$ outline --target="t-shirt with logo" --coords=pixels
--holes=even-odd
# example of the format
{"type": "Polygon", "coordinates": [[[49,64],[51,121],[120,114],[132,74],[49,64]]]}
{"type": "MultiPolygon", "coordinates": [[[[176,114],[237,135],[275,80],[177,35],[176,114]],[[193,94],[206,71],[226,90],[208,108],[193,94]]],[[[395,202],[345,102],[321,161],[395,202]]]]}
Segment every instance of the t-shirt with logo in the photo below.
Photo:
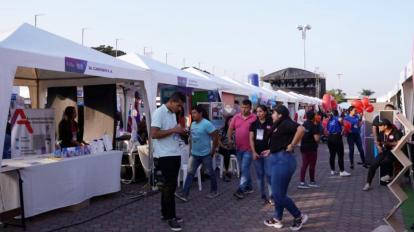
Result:
{"type": "Polygon", "coordinates": [[[354,133],[359,134],[360,132],[360,128],[359,124],[360,120],[358,116],[356,115],[352,116],[348,115],[349,116],[346,116],[344,120],[348,121],[349,123],[350,121],[351,127],[351,133],[354,133]]]}
{"type": "Polygon", "coordinates": [[[317,125],[315,125],[313,121],[308,120],[303,123],[303,127],[305,128],[305,133],[301,141],[301,152],[316,152],[318,148],[318,144],[315,140],[314,135],[319,135],[319,129],[317,125]]]}
{"type": "Polygon", "coordinates": [[[258,118],[254,123],[251,124],[250,128],[250,132],[254,132],[254,139],[255,151],[259,154],[263,151],[269,149],[269,140],[272,130],[273,123],[270,119],[266,119],[262,124],[258,118]]]}
{"type": "Polygon", "coordinates": [[[327,126],[327,130],[329,133],[330,134],[340,134],[342,131],[342,127],[339,121],[339,117],[333,116],[328,122],[327,126]]]}
{"type": "Polygon", "coordinates": [[[209,121],[205,119],[203,119],[199,122],[192,122],[191,127],[191,154],[197,156],[205,156],[210,154],[211,150],[211,138],[210,134],[217,130],[216,129],[214,125],[209,121]]]}
{"type": "Polygon", "coordinates": [[[388,142],[389,143],[395,142],[400,140],[402,136],[400,131],[399,131],[395,128],[393,128],[391,132],[387,135],[384,132],[380,132],[378,139],[382,147],[384,152],[389,151],[391,151],[394,147],[395,146],[390,146],[384,145],[388,142]]]}

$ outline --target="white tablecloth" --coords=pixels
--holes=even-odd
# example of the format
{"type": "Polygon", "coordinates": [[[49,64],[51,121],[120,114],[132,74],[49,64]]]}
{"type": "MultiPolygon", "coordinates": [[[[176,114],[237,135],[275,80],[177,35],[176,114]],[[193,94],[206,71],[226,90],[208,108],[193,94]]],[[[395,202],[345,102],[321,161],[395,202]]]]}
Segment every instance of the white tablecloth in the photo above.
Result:
{"type": "MultiPolygon", "coordinates": [[[[23,167],[20,171],[22,176],[23,184],[25,216],[29,217],[52,210],[80,203],[92,197],[120,191],[120,172],[122,153],[121,151],[111,151],[97,154],[75,157],[57,160],[46,158],[36,158],[20,160],[3,160],[3,164],[11,166],[23,167]]],[[[10,192],[6,189],[2,189],[2,194],[15,194],[15,192],[10,192]]]]}

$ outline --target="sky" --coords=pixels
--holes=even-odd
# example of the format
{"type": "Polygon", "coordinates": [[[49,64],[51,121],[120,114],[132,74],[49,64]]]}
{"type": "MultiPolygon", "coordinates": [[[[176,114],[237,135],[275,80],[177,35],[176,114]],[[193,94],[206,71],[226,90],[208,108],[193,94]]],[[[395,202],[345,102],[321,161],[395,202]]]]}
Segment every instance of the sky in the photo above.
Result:
{"type": "Polygon", "coordinates": [[[34,1],[3,1],[0,8],[0,31],[8,29],[25,22],[34,24],[34,15],[41,13],[45,15],[38,17],[38,27],[80,43],[82,28],[86,28],[84,37],[85,45],[89,46],[108,45],[115,46],[115,40],[120,38],[118,48],[123,51],[141,53],[152,50],[153,58],[165,62],[167,52],[168,63],[176,67],[189,66],[200,67],[217,75],[225,75],[241,81],[247,81],[248,74],[262,71],[266,74],[289,67],[303,68],[303,43],[300,32],[295,28],[300,24],[310,24],[313,28],[307,32],[306,46],[307,60],[306,69],[310,71],[318,70],[326,75],[328,89],[341,88],[350,96],[358,95],[362,88],[370,89],[376,92],[375,96],[381,96],[393,89],[398,82],[400,73],[411,58],[413,48],[414,28],[411,24],[411,14],[414,8],[414,1],[408,0],[391,1],[387,0],[288,0],[284,1],[274,0],[211,0],[207,1],[193,0],[125,0],[119,1],[99,0],[75,0],[69,1],[38,0],[34,1]],[[339,80],[337,73],[343,74],[339,80]]]}

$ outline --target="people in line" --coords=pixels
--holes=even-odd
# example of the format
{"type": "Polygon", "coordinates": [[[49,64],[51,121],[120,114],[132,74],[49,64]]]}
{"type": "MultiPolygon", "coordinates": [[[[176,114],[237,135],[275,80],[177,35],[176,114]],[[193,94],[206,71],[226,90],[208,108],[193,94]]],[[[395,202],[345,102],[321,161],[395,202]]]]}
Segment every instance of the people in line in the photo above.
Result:
{"type": "Polygon", "coordinates": [[[62,119],[59,124],[58,137],[60,141],[60,148],[74,147],[81,146],[86,143],[83,141],[81,133],[76,120],[77,115],[75,107],[71,106],[69,106],[65,108],[65,110],[62,119]]]}
{"type": "MultiPolygon", "coordinates": [[[[236,154],[233,144],[230,144],[228,139],[227,136],[227,132],[229,128],[230,121],[232,120],[233,116],[228,116],[225,120],[224,126],[219,130],[219,148],[218,153],[222,155],[223,157],[224,162],[224,166],[223,181],[228,182],[230,181],[232,176],[230,170],[229,172],[230,157],[232,154],[236,154]]],[[[231,138],[232,136],[232,140],[234,140],[234,133],[232,133],[231,138]]]]}
{"type": "Polygon", "coordinates": [[[300,211],[292,199],[287,194],[288,189],[291,178],[296,169],[296,158],[294,154],[294,148],[301,140],[305,132],[305,128],[299,125],[290,118],[288,109],[284,106],[280,105],[273,111],[272,118],[274,122],[272,129],[272,133],[270,137],[270,149],[265,151],[262,153],[264,157],[270,156],[271,172],[271,183],[272,193],[275,203],[275,214],[269,219],[264,221],[265,225],[270,227],[279,228],[283,228],[283,215],[284,209],[287,209],[294,219],[290,229],[294,231],[299,231],[308,220],[308,216],[300,211]]]}
{"type": "Polygon", "coordinates": [[[256,116],[251,113],[252,106],[252,102],[249,100],[243,100],[241,107],[241,112],[235,115],[231,121],[227,134],[229,144],[233,144],[232,134],[235,130],[235,143],[237,159],[240,166],[241,172],[240,184],[237,190],[234,194],[235,198],[242,199],[246,196],[245,195],[253,192],[252,183],[250,172],[250,168],[252,161],[252,154],[249,137],[251,124],[256,121],[256,116]]]}
{"type": "Polygon", "coordinates": [[[362,121],[359,115],[357,114],[356,109],[354,106],[350,106],[348,110],[348,115],[344,117],[346,118],[344,120],[348,121],[351,125],[351,132],[347,135],[347,140],[349,147],[350,168],[354,170],[354,149],[355,145],[356,145],[360,155],[361,162],[358,162],[359,165],[363,165],[363,167],[368,168],[368,166],[365,159],[365,154],[363,149],[361,135],[360,136],[361,130],[362,121]]]}
{"type": "Polygon", "coordinates": [[[331,175],[335,175],[337,174],[335,166],[335,162],[336,156],[338,157],[339,175],[342,177],[347,177],[351,175],[351,174],[345,171],[344,164],[344,147],[342,134],[343,134],[342,118],[339,117],[338,110],[333,110],[331,115],[328,121],[327,127],[328,137],[328,147],[330,155],[329,162],[331,170],[331,175]]]}
{"type": "Polygon", "coordinates": [[[259,105],[256,109],[257,120],[251,124],[250,131],[250,146],[252,151],[253,161],[255,168],[258,187],[264,204],[273,204],[273,200],[271,198],[272,193],[270,183],[271,183],[270,178],[271,173],[270,172],[269,158],[261,155],[262,152],[269,149],[269,138],[273,124],[271,119],[268,115],[268,111],[267,107],[263,105],[259,105]]]}
{"type": "Polygon", "coordinates": [[[175,196],[174,196],[176,189],[181,160],[179,144],[179,139],[180,135],[185,135],[187,132],[185,128],[178,124],[176,115],[182,108],[186,100],[185,95],[179,92],[175,92],[171,96],[166,104],[164,104],[153,112],[151,124],[151,132],[153,147],[154,162],[156,163],[156,169],[161,171],[164,182],[161,188],[161,219],[167,222],[171,230],[176,231],[181,231],[182,229],[180,224],[183,220],[182,218],[178,217],[176,213],[175,196]]]}
{"type": "Polygon", "coordinates": [[[193,122],[191,123],[190,132],[191,155],[189,159],[189,167],[182,192],[176,193],[176,197],[185,202],[187,202],[193,180],[196,172],[200,165],[202,164],[205,169],[208,170],[211,182],[210,189],[210,193],[206,196],[211,199],[217,197],[219,194],[217,188],[216,174],[213,168],[212,162],[215,155],[218,143],[218,133],[215,127],[208,119],[207,113],[201,104],[192,109],[191,113],[193,122]]]}
{"type": "Polygon", "coordinates": [[[380,180],[386,182],[391,179],[393,168],[393,164],[396,159],[395,158],[391,151],[397,144],[402,136],[400,132],[388,119],[383,119],[378,122],[379,132],[377,138],[377,142],[376,144],[378,152],[378,156],[369,168],[368,172],[367,181],[362,190],[367,191],[371,189],[371,184],[374,177],[377,169],[381,166],[381,171],[386,174],[380,180]]]}
{"type": "Polygon", "coordinates": [[[298,188],[302,189],[306,189],[312,187],[316,188],[320,186],[315,182],[315,173],[317,158],[318,144],[320,140],[320,130],[318,124],[314,122],[315,117],[315,113],[312,111],[307,111],[306,114],[306,120],[302,125],[305,129],[305,133],[301,141],[301,145],[300,149],[302,154],[302,165],[300,175],[300,182],[298,188]],[[309,173],[310,181],[308,185],[305,180],[306,172],[309,167],[309,173]]]}

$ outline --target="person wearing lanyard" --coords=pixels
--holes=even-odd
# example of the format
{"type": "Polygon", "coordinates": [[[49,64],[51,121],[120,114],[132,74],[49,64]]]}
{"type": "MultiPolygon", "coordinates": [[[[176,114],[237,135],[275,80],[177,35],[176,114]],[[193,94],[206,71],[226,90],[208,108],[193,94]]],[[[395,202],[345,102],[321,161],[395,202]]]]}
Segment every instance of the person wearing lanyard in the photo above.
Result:
{"type": "Polygon", "coordinates": [[[362,191],[367,191],[371,189],[372,180],[375,175],[377,168],[381,166],[386,174],[386,175],[381,178],[381,181],[389,181],[392,174],[393,165],[395,158],[391,151],[397,144],[401,137],[401,134],[388,119],[381,119],[383,120],[378,122],[379,132],[377,143],[377,148],[379,152],[378,156],[374,162],[370,167],[368,172],[367,181],[362,191]]]}
{"type": "Polygon", "coordinates": [[[335,171],[335,164],[336,154],[338,157],[338,164],[340,172],[339,175],[342,177],[347,177],[351,175],[351,174],[345,171],[344,166],[344,147],[342,135],[343,130],[342,123],[342,118],[340,118],[337,110],[333,110],[328,122],[327,126],[328,136],[328,147],[330,155],[330,159],[329,159],[331,171],[331,175],[337,174],[335,171]]]}
{"type": "Polygon", "coordinates": [[[268,110],[266,106],[262,105],[258,105],[256,109],[257,120],[251,124],[250,131],[250,145],[252,152],[259,190],[260,188],[261,197],[265,204],[273,204],[272,200],[270,199],[271,193],[270,181],[269,158],[262,157],[260,154],[265,150],[269,150],[269,136],[271,133],[272,123],[271,119],[267,115],[268,110]],[[267,180],[267,187],[269,194],[268,197],[266,193],[265,183],[267,180]]]}
{"type": "Polygon", "coordinates": [[[287,209],[294,219],[293,224],[290,228],[292,231],[299,231],[308,220],[308,216],[300,211],[294,202],[287,194],[288,187],[292,176],[296,169],[297,163],[294,154],[294,148],[301,140],[305,132],[304,127],[299,125],[290,118],[288,109],[284,106],[280,105],[273,111],[272,118],[274,122],[270,139],[270,149],[261,153],[265,157],[270,155],[271,171],[271,181],[272,193],[275,203],[275,215],[269,219],[264,221],[265,225],[270,227],[279,228],[283,227],[282,219],[284,209],[287,209]]]}
{"type": "Polygon", "coordinates": [[[361,121],[358,115],[357,115],[355,107],[351,106],[348,110],[349,114],[345,118],[346,121],[350,122],[351,126],[351,133],[348,134],[347,140],[349,147],[349,156],[351,164],[351,169],[355,168],[354,167],[354,145],[356,145],[360,155],[361,160],[362,161],[357,163],[364,166],[362,167],[368,168],[368,165],[366,164],[364,150],[363,150],[361,137],[360,135],[361,121]]]}
{"type": "Polygon", "coordinates": [[[320,139],[320,135],[318,125],[314,122],[315,114],[312,110],[305,113],[306,117],[306,121],[302,124],[305,129],[305,133],[302,139],[301,144],[302,162],[302,166],[300,174],[300,183],[298,186],[299,189],[306,189],[312,187],[316,188],[320,186],[316,184],[315,177],[315,171],[317,159],[317,155],[318,145],[320,139]],[[305,181],[306,173],[308,166],[309,168],[310,182],[308,186],[305,181]]]}

